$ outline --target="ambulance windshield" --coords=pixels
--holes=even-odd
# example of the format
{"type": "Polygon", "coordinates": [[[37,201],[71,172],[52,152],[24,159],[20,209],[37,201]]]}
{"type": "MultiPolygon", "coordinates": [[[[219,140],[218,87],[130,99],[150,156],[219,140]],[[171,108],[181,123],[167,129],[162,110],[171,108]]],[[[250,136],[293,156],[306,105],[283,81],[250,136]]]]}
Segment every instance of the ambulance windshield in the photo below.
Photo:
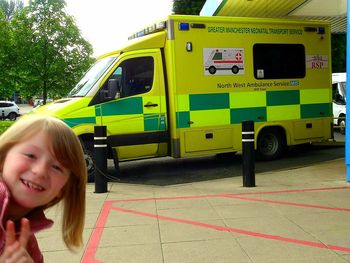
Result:
{"type": "Polygon", "coordinates": [[[83,77],[73,89],[69,92],[68,97],[83,97],[87,95],[87,94],[98,80],[100,79],[107,70],[113,63],[115,61],[116,57],[107,57],[100,60],[93,64],[83,77]]]}
{"type": "Polygon", "coordinates": [[[346,99],[346,82],[341,82],[339,86],[343,95],[345,101],[346,99]]]}

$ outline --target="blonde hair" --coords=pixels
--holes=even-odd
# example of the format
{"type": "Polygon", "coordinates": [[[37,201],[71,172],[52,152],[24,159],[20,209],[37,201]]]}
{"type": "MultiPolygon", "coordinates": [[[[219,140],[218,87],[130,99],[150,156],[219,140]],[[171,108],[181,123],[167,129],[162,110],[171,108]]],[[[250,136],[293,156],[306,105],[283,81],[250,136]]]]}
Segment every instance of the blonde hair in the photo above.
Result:
{"type": "Polygon", "coordinates": [[[62,194],[59,198],[55,199],[42,208],[44,210],[55,205],[62,200],[63,206],[62,231],[63,239],[68,248],[72,250],[79,247],[83,244],[82,237],[85,219],[85,200],[87,172],[82,147],[77,137],[71,129],[64,122],[53,117],[39,117],[35,116],[23,117],[17,121],[4,132],[0,137],[0,172],[2,171],[6,155],[11,148],[18,143],[24,141],[29,138],[40,132],[44,132],[51,143],[53,153],[58,161],[66,168],[70,170],[70,175],[68,181],[62,190],[62,194]]]}

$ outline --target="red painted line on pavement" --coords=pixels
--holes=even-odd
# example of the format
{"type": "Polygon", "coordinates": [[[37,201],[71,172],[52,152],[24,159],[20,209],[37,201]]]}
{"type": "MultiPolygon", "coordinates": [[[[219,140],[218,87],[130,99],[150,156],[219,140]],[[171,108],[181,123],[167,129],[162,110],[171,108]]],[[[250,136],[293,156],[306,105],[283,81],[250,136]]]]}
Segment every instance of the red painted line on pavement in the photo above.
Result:
{"type": "Polygon", "coordinates": [[[165,197],[153,198],[145,198],[129,199],[111,200],[111,202],[129,202],[150,201],[157,201],[176,200],[197,199],[205,198],[222,197],[232,196],[253,195],[274,194],[289,193],[293,193],[322,191],[341,190],[350,189],[350,185],[349,187],[343,187],[321,188],[301,189],[287,190],[283,190],[264,192],[258,192],[240,193],[234,194],[230,193],[222,194],[202,195],[190,196],[165,197]]]}
{"type": "MultiPolygon", "coordinates": [[[[217,197],[221,197],[224,195],[220,194],[213,195],[215,194],[211,195],[209,195],[187,196],[168,197],[150,198],[145,198],[129,199],[113,200],[112,202],[120,203],[121,202],[130,202],[147,201],[157,201],[174,200],[178,200],[195,199],[210,198],[217,197]]],[[[230,195],[229,193],[228,195],[230,195]]]]}
{"type": "Polygon", "coordinates": [[[316,188],[302,189],[284,190],[273,191],[263,192],[252,192],[246,193],[230,194],[233,195],[256,195],[271,194],[292,193],[309,192],[326,191],[339,190],[343,190],[350,189],[350,186],[345,186],[343,187],[339,187],[321,188],[316,188]]]}
{"type": "Polygon", "coordinates": [[[324,248],[333,250],[337,251],[350,252],[350,247],[345,247],[333,245],[329,245],[321,243],[301,240],[273,235],[266,234],[233,228],[225,227],[198,222],[189,220],[181,219],[158,215],[152,214],[134,210],[126,209],[118,207],[113,207],[110,209],[122,212],[134,214],[141,216],[149,217],[154,218],[161,220],[191,225],[201,227],[222,231],[241,234],[255,237],[267,239],[280,241],[313,247],[324,248]]]}
{"type": "Polygon", "coordinates": [[[279,201],[264,199],[252,198],[246,197],[242,197],[238,195],[225,195],[225,197],[249,201],[261,202],[279,204],[293,206],[303,207],[312,208],[322,209],[327,210],[339,211],[346,212],[350,212],[350,209],[346,208],[342,208],[334,207],[323,206],[307,204],[290,202],[283,201],[279,201]]]}
{"type": "Polygon", "coordinates": [[[307,246],[330,249],[339,251],[350,252],[350,248],[346,247],[332,245],[328,245],[321,243],[307,241],[260,233],[238,229],[218,226],[194,221],[174,218],[141,212],[142,211],[131,210],[118,207],[113,207],[113,203],[128,202],[151,201],[189,200],[190,199],[215,198],[219,197],[222,198],[236,198],[242,200],[246,200],[279,204],[323,209],[349,212],[350,209],[344,208],[335,208],[323,206],[318,206],[306,204],[301,204],[289,202],[278,201],[254,198],[242,197],[244,195],[257,195],[272,194],[295,193],[306,192],[325,191],[350,189],[350,187],[334,187],[330,188],[299,189],[291,190],[284,190],[265,192],[255,192],[232,194],[233,193],[225,194],[218,194],[198,196],[185,196],[171,197],[149,198],[144,198],[120,200],[111,200],[104,203],[101,213],[89,240],[81,262],[82,263],[103,263],[95,258],[96,252],[100,242],[110,210],[114,210],[122,212],[135,214],[141,216],[156,218],[162,220],[180,223],[222,231],[237,233],[245,235],[291,243],[307,246]]]}
{"type": "Polygon", "coordinates": [[[102,262],[95,259],[96,252],[101,239],[102,234],[104,230],[104,227],[108,217],[109,213],[111,210],[113,202],[107,201],[106,201],[103,206],[101,213],[95,227],[91,236],[88,243],[82,259],[81,263],[102,263],[102,262]]]}

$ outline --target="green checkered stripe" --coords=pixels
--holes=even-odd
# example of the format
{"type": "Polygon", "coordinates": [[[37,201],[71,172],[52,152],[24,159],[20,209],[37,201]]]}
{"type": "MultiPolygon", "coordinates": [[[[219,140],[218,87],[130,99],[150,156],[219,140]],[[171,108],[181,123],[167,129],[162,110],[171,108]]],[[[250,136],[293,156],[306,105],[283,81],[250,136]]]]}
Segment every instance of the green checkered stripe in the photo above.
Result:
{"type": "Polygon", "coordinates": [[[183,128],[201,126],[233,124],[240,124],[242,121],[251,120],[258,122],[303,119],[326,117],[332,116],[332,108],[330,90],[326,89],[310,89],[308,90],[265,91],[224,93],[216,94],[200,94],[178,95],[177,100],[178,109],[177,114],[177,128],[183,128]]]}
{"type": "Polygon", "coordinates": [[[87,124],[96,124],[96,120],[95,116],[91,116],[89,117],[71,117],[63,119],[63,120],[69,127],[73,128],[80,125],[87,124]]]}
{"type": "Polygon", "coordinates": [[[165,113],[161,116],[157,113],[153,113],[149,114],[143,112],[143,97],[133,97],[131,98],[127,98],[123,100],[119,100],[113,101],[99,105],[95,105],[95,116],[66,118],[64,121],[72,128],[79,125],[86,124],[98,124],[97,118],[100,118],[102,115],[107,118],[114,119],[112,118],[125,117],[126,114],[132,118],[139,118],[143,117],[143,123],[140,124],[144,131],[166,130],[166,126],[165,113]]]}

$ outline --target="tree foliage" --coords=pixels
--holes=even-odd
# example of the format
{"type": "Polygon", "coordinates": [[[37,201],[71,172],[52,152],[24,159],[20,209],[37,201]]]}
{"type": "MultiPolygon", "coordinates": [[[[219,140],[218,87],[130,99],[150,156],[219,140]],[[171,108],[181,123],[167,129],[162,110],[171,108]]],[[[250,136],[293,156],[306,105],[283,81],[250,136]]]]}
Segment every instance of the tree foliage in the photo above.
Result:
{"type": "Polygon", "coordinates": [[[200,12],[206,0],[174,0],[173,3],[173,11],[175,14],[190,15],[199,15],[200,12]]]}
{"type": "Polygon", "coordinates": [[[332,46],[332,72],[346,72],[346,34],[332,34],[331,42],[332,46]]]}
{"type": "Polygon", "coordinates": [[[5,16],[6,21],[10,21],[14,16],[16,12],[23,9],[23,2],[19,0],[9,0],[11,1],[5,0],[0,0],[0,7],[2,10],[5,16]]]}
{"type": "Polygon", "coordinates": [[[13,49],[12,51],[13,40],[11,32],[10,23],[6,19],[4,12],[0,8],[0,69],[1,67],[0,76],[0,99],[8,97],[16,90],[12,84],[12,77],[14,69],[13,66],[13,49]]]}
{"type": "Polygon", "coordinates": [[[26,36],[28,25],[32,32],[31,38],[23,39],[25,42],[20,51],[26,62],[22,67],[25,73],[29,73],[32,77],[32,88],[41,90],[44,102],[45,103],[48,93],[52,96],[61,96],[67,93],[74,85],[77,81],[77,79],[87,68],[91,62],[92,46],[85,40],[81,37],[80,32],[71,16],[66,13],[64,9],[66,4],[64,0],[35,0],[29,2],[26,24],[17,31],[26,36]]]}
{"type": "Polygon", "coordinates": [[[92,54],[93,50],[91,44],[84,39],[75,23],[74,18],[65,12],[65,6],[66,4],[64,0],[31,0],[28,6],[16,11],[9,21],[6,19],[4,13],[0,13],[0,67],[7,70],[0,72],[0,97],[8,97],[15,91],[20,91],[22,97],[31,97],[34,95],[42,95],[45,104],[48,95],[54,98],[64,96],[74,86],[83,73],[90,66],[93,61],[92,54]],[[3,63],[7,66],[3,68],[1,63],[3,63]]]}

